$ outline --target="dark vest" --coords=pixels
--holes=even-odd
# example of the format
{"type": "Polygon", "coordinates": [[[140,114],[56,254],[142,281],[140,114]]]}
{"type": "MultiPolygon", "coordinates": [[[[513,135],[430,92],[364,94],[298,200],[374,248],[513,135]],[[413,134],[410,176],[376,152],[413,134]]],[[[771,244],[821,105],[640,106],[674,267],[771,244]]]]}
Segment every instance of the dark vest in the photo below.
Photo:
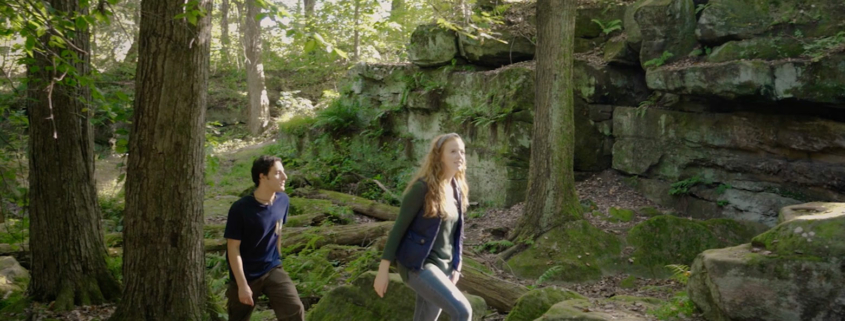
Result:
{"type": "MultiPolygon", "coordinates": [[[[434,244],[434,239],[439,232],[442,219],[438,217],[427,218],[423,217],[425,212],[425,204],[417,214],[401,240],[397,251],[396,260],[405,267],[411,270],[418,271],[422,269],[426,259],[429,255],[434,244]]],[[[462,203],[460,187],[454,188],[457,193],[458,207],[458,225],[453,237],[453,241],[452,264],[453,270],[457,270],[461,261],[463,237],[463,212],[461,208],[462,203]]]]}

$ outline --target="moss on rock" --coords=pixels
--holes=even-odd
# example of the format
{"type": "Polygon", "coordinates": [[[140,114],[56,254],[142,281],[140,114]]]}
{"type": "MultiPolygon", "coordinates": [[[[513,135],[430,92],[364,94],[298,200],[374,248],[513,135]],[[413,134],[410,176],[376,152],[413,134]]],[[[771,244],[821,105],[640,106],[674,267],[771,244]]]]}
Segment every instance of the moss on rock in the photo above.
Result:
{"type": "Polygon", "coordinates": [[[630,222],[633,218],[635,214],[633,210],[629,209],[624,209],[613,207],[609,208],[609,216],[608,220],[612,222],[630,222]]]}
{"type": "Polygon", "coordinates": [[[620,243],[616,236],[603,232],[584,220],[578,220],[566,224],[550,231],[537,238],[532,246],[508,260],[508,264],[518,276],[528,278],[538,278],[551,268],[558,265],[563,267],[563,272],[552,276],[547,280],[578,281],[597,279],[602,276],[603,265],[611,264],[618,255],[621,249],[620,243]]]}
{"type": "Polygon", "coordinates": [[[744,59],[754,59],[773,60],[798,57],[804,52],[803,44],[796,38],[776,37],[774,38],[756,38],[739,41],[731,41],[714,49],[707,58],[707,61],[715,63],[744,59]]]}
{"type": "MultiPolygon", "coordinates": [[[[363,274],[351,284],[337,287],[321,299],[317,305],[308,312],[307,319],[315,321],[326,320],[337,320],[339,316],[346,320],[376,321],[387,320],[403,321],[412,319],[414,310],[416,294],[402,282],[401,278],[398,274],[390,273],[388,288],[384,298],[378,298],[372,287],[376,272],[371,271],[363,274]]],[[[483,299],[465,293],[473,307],[473,320],[481,320],[486,310],[486,304],[483,299]]],[[[445,316],[441,314],[440,320],[445,320],[445,316]]]]}
{"type": "Polygon", "coordinates": [[[336,206],[330,200],[316,199],[312,199],[297,197],[290,197],[290,213],[292,216],[304,214],[331,214],[336,206]]]}
{"type": "Polygon", "coordinates": [[[573,291],[565,289],[561,289],[554,287],[547,287],[541,289],[533,290],[525,294],[518,299],[514,307],[506,317],[504,321],[530,321],[538,318],[548,311],[550,307],[559,302],[571,299],[586,299],[585,297],[573,291]]]}
{"type": "Polygon", "coordinates": [[[768,231],[753,238],[752,244],[763,247],[780,255],[791,255],[796,254],[816,257],[824,259],[829,258],[842,259],[845,255],[845,213],[841,210],[844,206],[840,206],[835,210],[829,210],[818,214],[801,216],[780,224],[768,231]]]}

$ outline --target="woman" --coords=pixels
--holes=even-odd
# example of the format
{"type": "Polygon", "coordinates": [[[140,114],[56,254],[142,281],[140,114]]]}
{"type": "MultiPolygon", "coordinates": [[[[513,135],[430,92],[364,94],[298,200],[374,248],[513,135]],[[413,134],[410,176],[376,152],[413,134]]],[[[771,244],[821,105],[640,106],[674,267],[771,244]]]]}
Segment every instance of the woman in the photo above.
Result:
{"type": "Polygon", "coordinates": [[[398,217],[389,235],[374,283],[374,289],[381,298],[387,291],[389,267],[394,258],[398,263],[398,270],[404,282],[417,293],[414,321],[434,321],[444,309],[454,321],[467,321],[471,319],[472,310],[469,302],[456,286],[460,275],[463,223],[463,216],[468,204],[468,189],[465,177],[465,146],[458,133],[439,135],[433,141],[421,168],[406,188],[398,217]]]}

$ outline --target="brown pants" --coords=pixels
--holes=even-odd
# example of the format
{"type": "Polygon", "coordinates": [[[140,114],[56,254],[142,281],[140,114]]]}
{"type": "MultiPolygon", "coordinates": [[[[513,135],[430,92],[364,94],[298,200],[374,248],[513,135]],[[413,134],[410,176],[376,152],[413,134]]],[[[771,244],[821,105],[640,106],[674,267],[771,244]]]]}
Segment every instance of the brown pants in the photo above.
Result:
{"type": "MultiPolygon", "coordinates": [[[[270,306],[274,311],[278,320],[283,321],[291,320],[304,321],[305,317],[304,307],[293,282],[289,276],[282,268],[282,265],[272,269],[257,279],[249,282],[249,286],[253,293],[253,302],[257,303],[259,296],[263,293],[268,297],[270,306]]],[[[255,306],[245,305],[239,301],[237,281],[230,280],[228,289],[226,294],[228,301],[227,308],[230,321],[249,321],[255,306]]]]}

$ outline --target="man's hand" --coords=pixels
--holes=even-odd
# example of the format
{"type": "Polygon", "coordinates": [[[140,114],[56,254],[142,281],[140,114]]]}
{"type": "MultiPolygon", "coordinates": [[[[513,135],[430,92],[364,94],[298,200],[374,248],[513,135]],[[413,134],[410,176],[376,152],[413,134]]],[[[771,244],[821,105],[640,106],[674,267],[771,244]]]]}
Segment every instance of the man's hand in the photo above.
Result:
{"type": "Polygon", "coordinates": [[[254,306],[253,295],[253,293],[248,285],[243,287],[238,287],[238,293],[239,301],[245,305],[254,306]]]}

